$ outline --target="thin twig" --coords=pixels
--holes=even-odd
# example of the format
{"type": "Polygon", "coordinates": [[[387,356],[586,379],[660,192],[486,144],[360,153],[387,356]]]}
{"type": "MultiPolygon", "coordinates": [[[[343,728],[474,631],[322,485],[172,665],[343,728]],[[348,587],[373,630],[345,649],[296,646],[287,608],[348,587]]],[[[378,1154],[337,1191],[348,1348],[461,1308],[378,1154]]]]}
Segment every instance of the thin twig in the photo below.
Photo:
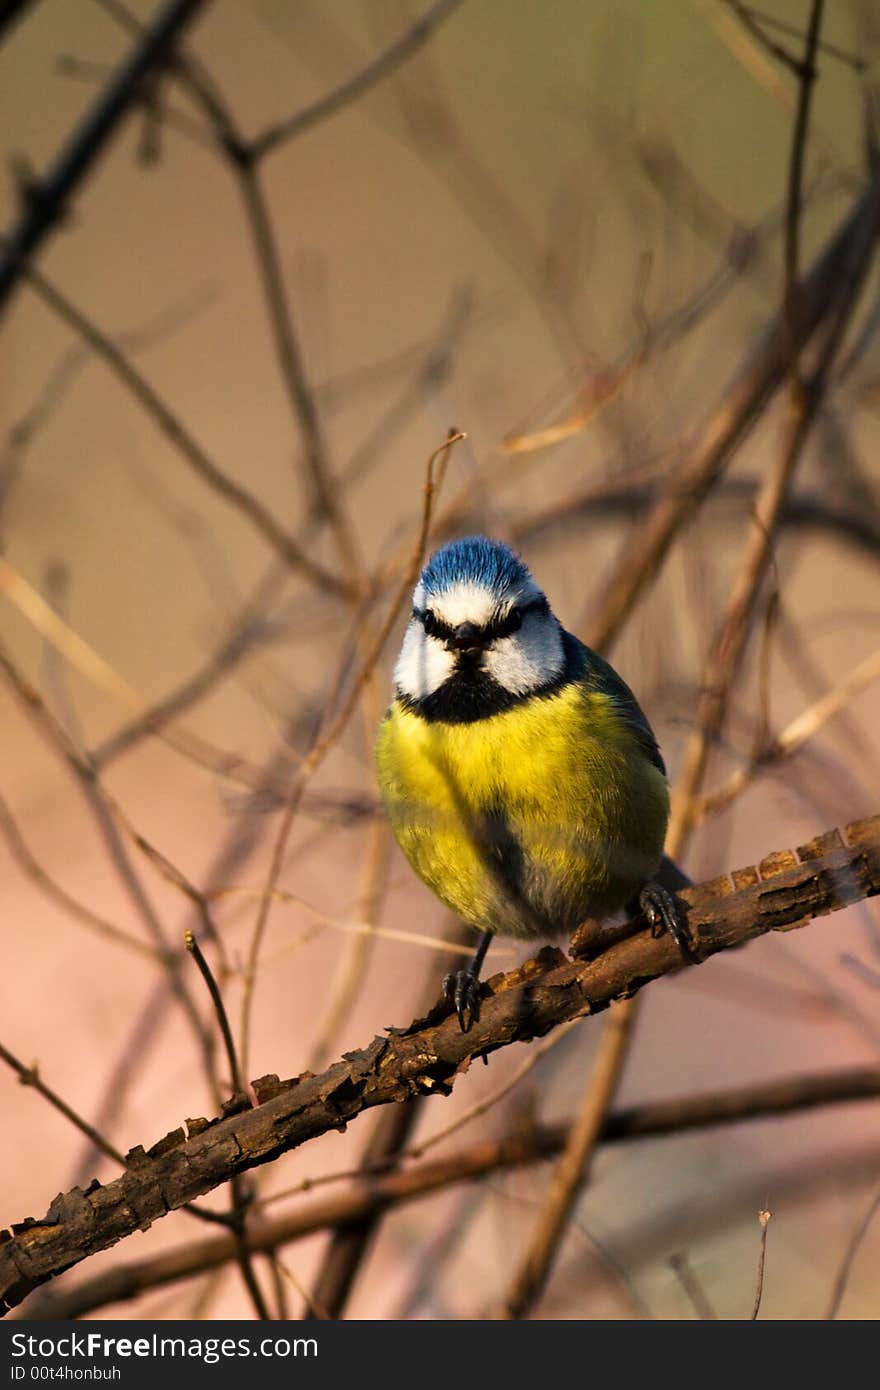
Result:
{"type": "Polygon", "coordinates": [[[471,1187],[464,1192],[442,1225],[433,1227],[429,1240],[419,1242],[414,1251],[412,1243],[404,1237],[406,1244],[400,1251],[408,1257],[412,1267],[407,1282],[408,1286],[388,1316],[389,1321],[410,1321],[416,1317],[423,1306],[427,1305],[426,1316],[437,1318],[449,1318],[439,1292],[447,1268],[466,1240],[492,1192],[488,1184],[471,1187]]]}
{"type": "Polygon", "coordinates": [[[5,306],[27,263],[27,259],[40,245],[49,233],[60,225],[68,213],[72,195],[134,104],[142,93],[144,80],[162,65],[187,26],[194,21],[206,0],[169,0],[83,120],[76,128],[47,175],[32,182],[21,218],[8,239],[4,241],[0,258],[0,311],[5,306]]]}
{"type": "MultiPolygon", "coordinates": [[[[659,494],[658,480],[645,477],[641,474],[632,480],[593,483],[576,489],[544,507],[534,507],[515,516],[506,523],[511,539],[520,544],[540,542],[549,533],[553,534],[576,524],[582,527],[611,517],[640,518],[653,506],[659,494]]],[[[803,490],[787,497],[780,516],[780,527],[814,529],[851,543],[874,560],[880,553],[880,527],[863,510],[812,491],[803,490]]],[[[744,496],[753,501],[754,485],[748,478],[723,479],[713,490],[715,500],[739,502],[744,496]]],[[[453,519],[455,525],[472,526],[471,512],[464,507],[453,519]]]]}
{"type": "MultiPolygon", "coordinates": [[[[599,598],[587,638],[591,646],[607,651],[650,582],[654,579],[685,522],[692,517],[723,472],[734,451],[784,379],[788,361],[785,320],[777,314],[756,346],[746,354],[740,369],[670,471],[649,512],[625,539],[621,559],[617,560],[599,598]]],[[[798,327],[804,343],[837,300],[842,268],[850,257],[853,243],[860,241],[875,219],[880,177],[879,170],[801,284],[798,327]]]]}
{"type": "Polygon", "coordinates": [[[43,1082],[35,1065],[28,1068],[4,1047],[0,1044],[0,1058],[17,1073],[22,1084],[34,1089],[82,1133],[88,1138],[94,1147],[112,1159],[124,1169],[125,1157],[91,1125],[80,1116],[59,1096],[43,1082]]]}
{"type": "MultiPolygon", "coordinates": [[[[247,141],[202,63],[184,48],[176,53],[172,70],[203,109],[214,131],[216,146],[230,167],[244,202],[273,342],[284,387],[304,444],[306,469],[321,516],[329,519],[347,577],[337,591],[354,601],[362,582],[362,567],[355,532],[330,467],[329,456],[315,394],[310,384],[285,285],[280,252],[260,174],[259,159],[280,140],[306,128],[358,94],[364,85],[355,81],[349,90],[343,89],[284,125],[284,135],[267,134],[254,141],[247,141]]],[[[117,0],[100,0],[112,15],[128,28],[138,28],[138,20],[117,0]]],[[[435,21],[428,15],[413,27],[419,44],[443,16],[439,13],[435,21]]],[[[292,538],[285,537],[296,553],[304,553],[292,538]]],[[[442,0],[441,8],[448,8],[461,0],[442,0]]]]}
{"type": "Polygon", "coordinates": [[[756,1320],[759,1315],[763,1293],[765,1260],[768,1226],[773,1214],[769,1210],[764,1209],[759,1212],[758,1217],[761,1229],[755,1296],[751,1319],[756,1320]]]}
{"type": "MultiPolygon", "coordinates": [[[[360,443],[352,450],[339,474],[340,482],[347,490],[352,490],[365,481],[374,464],[387,457],[390,445],[411,416],[424,407],[425,398],[430,388],[443,386],[452,374],[457,351],[474,310],[474,295],[471,286],[465,285],[456,289],[451,296],[444,321],[437,336],[422,349],[422,359],[394,402],[388,407],[360,443]]],[[[403,365],[411,369],[413,354],[411,350],[405,357],[403,365]]],[[[319,518],[310,516],[309,521],[313,525],[319,518]]],[[[436,513],[432,529],[436,528],[438,518],[436,513]]]]}
{"type": "Polygon", "coordinates": [[[278,523],[270,510],[252,494],[219,468],[123,352],[53,284],[32,266],[22,267],[22,274],[44,302],[87,343],[126,387],[197,476],[252,525],[292,570],[304,574],[318,587],[338,597],[351,597],[353,591],[348,582],[309,557],[278,523]]]}
{"type": "Polygon", "coordinates": [[[379,937],[378,924],[382,906],[388,889],[391,863],[391,843],[390,830],[386,821],[377,819],[373,822],[368,839],[363,889],[358,898],[358,932],[343,954],[328,992],[328,998],[317,1023],[310,1050],[308,1064],[310,1070],[320,1070],[332,1056],[340,1029],[351,1016],[357,994],[365,982],[372,948],[379,937]]]}
{"type": "Polygon", "coordinates": [[[521,280],[567,361],[574,352],[581,361],[586,355],[584,343],[573,316],[570,297],[547,278],[544,244],[534,231],[528,213],[521,200],[512,197],[493,163],[480,157],[470,137],[470,130],[459,118],[443,87],[444,72],[432,63],[430,50],[422,53],[418,63],[403,71],[393,90],[406,121],[415,156],[422,159],[482,235],[489,239],[497,256],[503,258],[521,280]]]}
{"type": "Polygon", "coordinates": [[[826,1320],[833,1320],[837,1318],[846,1290],[855,1260],[863,1240],[873,1220],[880,1208],[880,1188],[878,1188],[859,1222],[853,1232],[844,1254],[833,1284],[831,1297],[825,1316],[826,1320]]]}
{"type": "MultiPolygon", "coordinates": [[[[313,1286],[313,1296],[334,1320],[341,1318],[360,1271],[375,1239],[384,1212],[377,1208],[356,1225],[335,1226],[323,1255],[313,1286]]],[[[406,1157],[408,1140],[416,1127],[426,1096],[412,1095],[405,1104],[386,1109],[380,1114],[363,1151],[357,1175],[370,1175],[373,1171],[392,1172],[406,1157]]],[[[414,1010],[420,1016],[430,1012],[437,999],[437,978],[441,975],[443,966],[433,965],[425,976],[414,1010]]],[[[470,934],[466,927],[454,921],[450,923],[450,952],[470,934]]],[[[446,964],[455,969],[455,958],[450,954],[446,964]]]]}
{"type": "Polygon", "coordinates": [[[38,631],[47,643],[88,678],[93,685],[105,691],[129,709],[142,707],[144,702],[138,693],[86,642],[79,635],[6,558],[0,555],[0,593],[17,607],[30,624],[38,631]]]}
{"type": "MultiPolygon", "coordinates": [[[[379,926],[370,920],[372,913],[368,911],[366,919],[353,921],[326,913],[301,896],[287,890],[276,889],[273,896],[276,902],[294,904],[302,908],[313,920],[314,925],[304,929],[292,940],[264,958],[264,964],[273,964],[299,950],[325,927],[347,935],[399,942],[429,950],[434,953],[451,951],[464,957],[473,956],[472,945],[455,946],[440,935],[428,935],[421,932],[379,926]]],[[[222,900],[240,894],[259,899],[265,891],[262,887],[231,885],[216,889],[205,895],[206,900],[222,900]]],[[[377,816],[371,824],[387,829],[387,825],[377,816]]],[[[379,885],[379,892],[384,891],[384,885],[379,885]]]]}
{"type": "Polygon", "coordinates": [[[192,956],[207,986],[215,1011],[226,1051],[233,1087],[236,1094],[245,1093],[245,1088],[226,1011],[219,988],[208,963],[193,932],[188,929],[184,935],[185,946],[192,956]]]}
{"type": "MultiPolygon", "coordinates": [[[[94,358],[86,344],[78,343],[62,352],[31,404],[9,429],[0,451],[0,516],[7,505],[11,489],[17,480],[23,464],[23,456],[80,374],[94,358]]],[[[207,286],[201,286],[196,292],[184,297],[183,301],[168,305],[137,328],[124,330],[117,335],[117,340],[122,348],[135,356],[173,333],[203,307],[210,297],[207,286]]]]}
{"type": "MultiPolygon", "coordinates": [[[[134,1026],[121,1058],[112,1069],[103,1089],[103,1098],[97,1110],[104,1126],[108,1121],[102,1117],[117,1115],[124,1103],[146,1049],[154,1040],[166,1017],[173,995],[168,981],[159,984],[151,994],[134,1026]]],[[[238,817],[218,848],[204,875],[204,899],[208,902],[217,886],[233,879],[256,848],[262,826],[262,817],[258,808],[250,804],[245,815],[238,817]]],[[[286,764],[285,752],[281,751],[275,757],[267,773],[269,780],[280,775],[286,764]]],[[[88,1175],[82,1172],[80,1180],[88,1175]]]]}
{"type": "MultiPolygon", "coordinates": [[[[610,365],[593,371],[585,377],[582,371],[577,376],[574,408],[569,404],[566,416],[547,427],[525,431],[520,427],[506,434],[502,447],[504,454],[532,452],[575,435],[594,423],[598,416],[612,403],[635,373],[674,347],[712,311],[738,282],[743,272],[757,261],[770,233],[777,230],[783,219],[779,212],[773,212],[752,228],[739,228],[724,248],[720,264],[698,288],[655,322],[641,321],[636,337],[610,365]]],[[[447,526],[451,515],[462,508],[462,498],[456,498],[438,518],[438,525],[447,526]]],[[[565,500],[550,506],[565,507],[565,500]]]]}
{"type": "Polygon", "coordinates": [[[259,954],[294,820],[308,779],[315,771],[343,732],[374,669],[403,604],[408,597],[419,574],[427,542],[435,494],[442,480],[442,468],[439,481],[435,477],[435,466],[447,456],[449,449],[466,436],[458,431],[450,431],[449,436],[431,455],[427,465],[422,519],[413,552],[385,618],[366,650],[359,673],[326,732],[317,739],[302,764],[290,793],[276,837],[264,891],[248,950],[242,1003],[240,1049],[245,1070],[249,1053],[250,1021],[259,954]]]}
{"type": "Polygon", "coordinates": [[[215,1100],[219,1094],[214,1070],[213,1041],[203,1024],[182,974],[180,955],[169,948],[162,926],[147,893],[130,860],[116,822],[121,813],[101,783],[93,767],[61,724],[56,720],[39,693],[22,675],[4,647],[0,643],[0,668],[15,696],[35,725],[38,732],[72,775],[95,820],[113,867],[164,961],[174,993],[197,1038],[207,1079],[215,1100]]]}
{"type": "Polygon", "coordinates": [[[0,795],[0,831],[6,840],[9,851],[24,873],[43,894],[76,920],[118,945],[123,945],[161,965],[165,964],[165,952],[156,946],[140,940],[124,929],[105,919],[72,896],[47,873],[32,854],[5,800],[0,795]]]}
{"type": "Polygon", "coordinates": [[[783,310],[786,326],[788,367],[793,386],[799,383],[798,362],[800,335],[800,295],[799,276],[803,172],[812,95],[816,78],[815,60],[825,0],[812,0],[803,56],[797,70],[799,82],[798,98],[789,164],[787,207],[785,230],[783,310]]]}
{"type": "MultiPolygon", "coordinates": [[[[804,35],[803,30],[773,15],[744,4],[739,0],[723,0],[769,53],[790,68],[796,75],[800,75],[801,62],[786,50],[778,48],[763,32],[763,27],[773,29],[803,41],[804,35]]],[[[836,59],[856,72],[865,72],[869,65],[865,60],[825,40],[819,40],[818,50],[836,59]]]]}
{"type": "Polygon", "coordinates": [[[269,1270],[275,1302],[276,1320],[283,1321],[290,1321],[290,1311],[285,1278],[290,1282],[295,1283],[293,1279],[276,1250],[269,1262],[269,1270]]]}
{"type": "MultiPolygon", "coordinates": [[[[202,672],[158,705],[150,708],[145,700],[100,654],[63,620],[13,566],[0,555],[0,593],[13,602],[53,649],[64,656],[96,687],[107,692],[126,708],[136,711],[134,718],[120,733],[121,747],[127,747],[150,732],[155,732],[175,751],[220,776],[268,794],[273,789],[262,769],[254,766],[238,755],[215,747],[186,727],[163,731],[162,726],[191,703],[205,694],[224,669],[240,659],[242,636],[226,645],[217,656],[217,667],[202,672]]],[[[119,751],[115,737],[110,742],[111,751],[119,751]]]]}
{"type": "Polygon", "coordinates": [[[689,1261],[685,1252],[678,1252],[669,1257],[668,1263],[700,1320],[717,1320],[717,1314],[706,1294],[689,1261]]]}
{"type": "Polygon", "coordinates": [[[729,694],[743,659],[762,583],[772,557],[772,547],[785,499],[824,396],[829,374],[869,266],[880,219],[880,184],[876,184],[868,216],[858,237],[854,237],[841,273],[834,313],[808,381],[798,383],[790,396],[786,432],[782,449],[758,491],[753,524],[709,658],[694,731],[685,751],[670,822],[670,838],[682,833],[694,820],[697,810],[696,798],[707,768],[713,745],[722,732],[729,694]]]}
{"type": "MultiPolygon", "coordinates": [[[[174,995],[167,974],[156,982],[150,991],[119,1054],[114,1060],[107,1076],[102,1079],[100,1095],[95,1106],[95,1127],[103,1133],[113,1128],[124,1109],[128,1096],[128,1089],[137,1076],[142,1076],[150,1048],[156,1041],[169,1014],[174,995]]],[[[86,1145],[76,1160],[70,1180],[70,1185],[83,1186],[89,1181],[94,1161],[92,1145],[86,1145]]]]}
{"type": "Polygon", "coordinates": [[[325,1309],[316,1304],[313,1297],[303,1283],[295,1275],[288,1265],[279,1258],[276,1252],[275,1257],[275,1263],[281,1273],[288,1281],[302,1299],[306,1310],[306,1316],[312,1317],[322,1320],[329,1320],[329,1315],[325,1309]]]}
{"type": "Polygon", "coordinates": [[[92,749],[91,758],[96,767],[103,767],[130,750],[145,738],[161,733],[167,725],[213,692],[216,685],[238,667],[254,649],[267,640],[266,632],[262,630],[253,600],[248,600],[239,616],[230,626],[230,631],[200,668],[162,698],[143,710],[92,749]]]}
{"type": "Polygon", "coordinates": [[[757,42],[774,58],[780,62],[801,80],[804,73],[804,61],[797,58],[785,48],[768,37],[761,26],[765,22],[762,16],[760,21],[755,12],[738,0],[723,0],[757,42]]]}
{"type": "MultiPolygon", "coordinates": [[[[236,1258],[245,1288],[251,1300],[258,1319],[262,1321],[273,1320],[257,1278],[247,1240],[247,1215],[248,1203],[243,1175],[237,1174],[231,1179],[232,1207],[231,1217],[233,1221],[236,1245],[236,1258]]],[[[274,1255],[270,1255],[270,1258],[274,1264],[274,1255]]]]}
{"type": "Polygon", "coordinates": [[[344,585],[349,599],[357,598],[362,567],[353,526],[342,503],[330,466],[327,447],[315,398],[307,377],[304,359],[295,328],[285,287],[279,251],[258,169],[251,157],[232,161],[249,220],[273,340],[287,396],[304,442],[306,469],[320,513],[329,519],[341,559],[348,576],[344,585]]]}
{"type": "MultiPolygon", "coordinates": [[[[260,1320],[272,1320],[254,1269],[246,1239],[247,1212],[248,1204],[242,1175],[236,1174],[231,1181],[232,1199],[232,1216],[237,1244],[237,1260],[244,1284],[260,1320]]],[[[228,1018],[219,988],[208,963],[192,931],[187,930],[184,936],[185,946],[192,956],[208,989],[222,1035],[234,1089],[236,1096],[246,1094],[228,1018]]]]}
{"type": "Polygon", "coordinates": [[[580,1111],[570,1131],[564,1153],[558,1164],[526,1252],[518,1265],[505,1296],[500,1316],[509,1319],[523,1318],[539,1297],[548,1277],[556,1251],[582,1185],[587,1181],[589,1157],[593,1152],[619,1079],[621,1067],[634,1021],[632,1009],[618,1006],[610,1012],[580,1111]]]}
{"type": "MultiPolygon", "coordinates": [[[[334,1230],[325,1252],[313,1286],[313,1297],[334,1319],[342,1316],[345,1305],[377,1230],[381,1214],[375,1213],[355,1230],[334,1230]]],[[[372,672],[397,613],[408,598],[423,562],[431,526],[435,497],[441,486],[451,446],[464,436],[451,429],[444,444],[433,453],[427,464],[421,525],[414,547],[387,618],[371,649],[368,643],[362,657],[364,670],[372,672]],[[440,466],[435,479],[434,468],[438,462],[440,466]]],[[[366,1169],[376,1162],[393,1165],[404,1150],[417,1118],[419,1106],[414,1097],[409,1104],[381,1115],[371,1134],[362,1158],[362,1167],[366,1169]]],[[[434,975],[431,971],[423,986],[420,1011],[429,1009],[435,997],[434,975]]],[[[465,932],[457,926],[452,934],[458,942],[465,932]]]]}
{"type": "Polygon", "coordinates": [[[250,144],[250,151],[258,159],[286,141],[302,134],[320,122],[352,102],[394,71],[426,42],[436,28],[461,4],[463,0],[436,0],[419,17],[362,68],[331,92],[258,135],[250,144]]]}
{"type": "Polygon", "coordinates": [[[830,720],[846,708],[850,701],[880,677],[880,650],[872,653],[861,662],[837,685],[812,704],[762,747],[747,764],[736,770],[718,790],[704,797],[694,810],[695,823],[727,806],[763,771],[773,769],[800,750],[830,720]]]}

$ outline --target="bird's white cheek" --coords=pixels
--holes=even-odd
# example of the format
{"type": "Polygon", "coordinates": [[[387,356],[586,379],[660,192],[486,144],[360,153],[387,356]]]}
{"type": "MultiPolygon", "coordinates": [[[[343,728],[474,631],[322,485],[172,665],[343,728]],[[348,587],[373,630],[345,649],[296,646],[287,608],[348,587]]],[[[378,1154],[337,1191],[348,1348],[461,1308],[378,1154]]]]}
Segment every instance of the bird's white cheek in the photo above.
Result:
{"type": "Polygon", "coordinates": [[[558,628],[545,620],[527,620],[519,634],[496,642],[485,654],[484,665],[487,672],[504,688],[516,694],[522,694],[546,685],[562,672],[564,665],[564,653],[558,628]]]}
{"type": "Polygon", "coordinates": [[[424,699],[435,691],[452,675],[455,664],[455,656],[440,642],[427,636],[419,623],[413,622],[407,629],[394,674],[395,684],[401,692],[413,699],[424,699]]]}

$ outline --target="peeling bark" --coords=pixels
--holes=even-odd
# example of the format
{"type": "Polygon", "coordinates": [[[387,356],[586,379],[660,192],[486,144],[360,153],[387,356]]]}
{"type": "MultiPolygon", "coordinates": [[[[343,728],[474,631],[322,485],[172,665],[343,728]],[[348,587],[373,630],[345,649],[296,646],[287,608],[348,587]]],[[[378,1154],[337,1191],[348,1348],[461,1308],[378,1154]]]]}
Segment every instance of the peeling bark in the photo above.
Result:
{"type": "MultiPolygon", "coordinates": [[[[307,1073],[284,1081],[271,1074],[253,1082],[259,1105],[251,1107],[245,1094],[233,1096],[216,1119],[193,1118],[146,1150],[138,1145],[126,1155],[126,1170],[115,1181],[57,1195],[43,1220],[28,1219],[0,1234],[0,1311],[15,1307],[34,1287],[246,1171],[267,1162],[331,1129],[341,1130],[363,1110],[421,1095],[446,1095],[474,1059],[516,1042],[539,1037],[564,1021],[599,1012],[616,999],[629,997],[655,978],[688,966],[669,935],[654,937],[638,919],[619,929],[604,932],[590,926],[574,936],[572,959],[550,946],[514,971],[492,977],[484,987],[480,1018],[465,1035],[445,1002],[404,1029],[390,1028],[362,1050],[351,1052],[318,1076],[307,1073]]],[[[773,930],[789,930],[880,892],[880,815],[819,836],[798,849],[774,852],[758,864],[683,891],[679,898],[696,960],[701,960],[773,930]]]]}

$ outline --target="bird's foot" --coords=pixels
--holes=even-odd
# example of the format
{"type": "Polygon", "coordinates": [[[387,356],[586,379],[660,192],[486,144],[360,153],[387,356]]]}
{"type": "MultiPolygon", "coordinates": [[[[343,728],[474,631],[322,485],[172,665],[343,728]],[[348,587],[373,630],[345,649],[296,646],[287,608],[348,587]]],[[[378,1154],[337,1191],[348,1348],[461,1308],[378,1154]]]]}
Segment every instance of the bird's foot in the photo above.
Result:
{"type": "Polygon", "coordinates": [[[453,1002],[462,1032],[467,1033],[475,1022],[479,1019],[480,1007],[480,985],[478,974],[471,968],[464,968],[446,975],[443,982],[443,993],[445,998],[453,1002]]]}
{"type": "Polygon", "coordinates": [[[655,938],[666,931],[672,936],[683,958],[689,963],[697,963],[701,958],[691,935],[686,919],[673,895],[657,883],[650,883],[641,890],[638,897],[638,907],[645,917],[655,938]]]}

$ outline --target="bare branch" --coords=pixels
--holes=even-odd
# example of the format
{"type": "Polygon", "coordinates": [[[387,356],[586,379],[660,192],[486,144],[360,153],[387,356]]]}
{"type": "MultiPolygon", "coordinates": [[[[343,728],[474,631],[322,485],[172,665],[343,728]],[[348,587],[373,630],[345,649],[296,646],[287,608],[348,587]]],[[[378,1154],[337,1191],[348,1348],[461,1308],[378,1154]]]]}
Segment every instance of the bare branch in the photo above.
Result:
{"type": "Polygon", "coordinates": [[[0,250],[0,313],[26,266],[27,259],[66,215],[70,198],[142,91],[144,79],[166,62],[169,51],[204,5],[205,0],[169,0],[109,85],[60,153],[51,171],[43,178],[32,182],[21,219],[0,250]]]}
{"type": "Polygon", "coordinates": [[[226,1011],[219,988],[208,963],[192,931],[187,930],[185,934],[185,946],[192,956],[208,989],[217,1018],[226,1051],[232,1084],[236,1094],[244,1093],[245,1089],[226,1011]]]}
{"type": "Polygon", "coordinates": [[[763,1293],[765,1257],[766,1253],[767,1233],[772,1214],[769,1210],[764,1209],[757,1215],[761,1229],[755,1297],[751,1319],[756,1320],[759,1315],[763,1293]]]}
{"type": "MultiPolygon", "coordinates": [[[[312,1298],[334,1318],[341,1318],[358,1275],[375,1238],[383,1212],[377,1207],[355,1226],[345,1223],[335,1226],[314,1280],[312,1298]]],[[[363,1151],[359,1171],[363,1177],[377,1171],[387,1173],[394,1170],[407,1155],[407,1145],[427,1096],[415,1095],[403,1105],[387,1108],[382,1111],[363,1151]]],[[[417,1007],[419,1012],[429,1013],[436,999],[436,981],[445,971],[437,964],[425,977],[417,1007]]],[[[450,932],[450,947],[463,943],[469,933],[461,923],[453,922],[450,932]]],[[[454,970],[455,962],[452,956],[444,963],[454,970]]]]}
{"type": "Polygon", "coordinates": [[[504,1300],[501,1316],[508,1319],[523,1318],[540,1296],[549,1275],[556,1253],[579,1192],[589,1175],[589,1163],[618,1083],[635,1019],[635,1013],[625,1005],[611,1011],[584,1095],[581,1109],[571,1129],[562,1158],[554,1171],[553,1178],[527,1250],[516,1270],[504,1300]]]}
{"type": "Polygon", "coordinates": [[[764,32],[762,25],[766,22],[764,18],[759,16],[749,7],[737,0],[723,0],[757,42],[772,56],[800,78],[803,72],[803,63],[785,48],[768,37],[764,32]]]}
{"type": "Polygon", "coordinates": [[[330,522],[341,560],[349,574],[349,598],[356,596],[362,567],[356,537],[331,471],[327,446],[314,393],[308,380],[304,358],[292,318],[276,239],[258,169],[251,158],[232,160],[247,212],[273,340],[286,393],[304,443],[306,471],[312,490],[312,505],[330,522]]]}
{"type": "Polygon", "coordinates": [[[17,1073],[22,1084],[34,1089],[89,1139],[94,1146],[117,1163],[124,1164],[125,1160],[119,1150],[107,1141],[94,1127],[84,1120],[56,1093],[44,1083],[36,1066],[26,1067],[4,1047],[0,1044],[0,1058],[17,1073]]]}
{"type": "MultiPolygon", "coordinates": [[[[752,6],[747,6],[738,0],[722,0],[729,6],[757,40],[776,58],[799,76],[801,64],[787,50],[783,50],[763,33],[763,28],[772,29],[798,39],[804,39],[803,31],[796,26],[752,6]]],[[[865,72],[869,65],[865,60],[825,40],[819,40],[818,50],[836,59],[856,72],[865,72]]]]}
{"type": "Polygon", "coordinates": [[[717,1320],[717,1315],[691,1265],[685,1252],[677,1252],[669,1258],[668,1263],[699,1318],[703,1320],[717,1320]]]}
{"type": "Polygon", "coordinates": [[[401,609],[418,577],[427,544],[435,495],[442,480],[444,464],[450,449],[465,436],[459,431],[450,430],[447,439],[431,455],[427,464],[422,517],[415,545],[392,602],[376,634],[367,647],[357,678],[353,681],[350,691],[324,733],[316,740],[304,760],[290,792],[275,842],[266,885],[249,946],[243,996],[240,1046],[243,1060],[247,1060],[253,990],[260,948],[291,830],[308,779],[316,770],[344,730],[374,669],[401,609]]]}
{"type": "Polygon", "coordinates": [[[72,896],[45,871],[31,852],[5,800],[0,795],[0,830],[12,855],[25,875],[52,901],[77,920],[117,944],[125,945],[159,964],[164,963],[164,953],[159,947],[140,940],[124,929],[105,919],[72,896]]]}
{"type": "Polygon", "coordinates": [[[854,236],[841,272],[834,313],[808,381],[801,381],[797,356],[790,359],[792,390],[783,449],[758,490],[753,524],[709,658],[694,731],[686,749],[674,801],[669,835],[672,840],[694,822],[696,802],[713,746],[723,728],[729,694],[743,658],[764,576],[770,563],[775,534],[792,479],[824,397],[829,374],[871,261],[880,213],[880,185],[876,186],[873,211],[858,235],[854,236]]]}
{"type": "Polygon", "coordinates": [[[138,401],[161,431],[198,477],[256,528],[266,541],[291,569],[304,574],[319,587],[336,596],[351,597],[352,590],[347,582],[306,555],[296,541],[283,530],[267,507],[218,467],[121,350],[54,285],[30,265],[22,265],[22,273],[41,298],[89,345],[138,401]]]}
{"type": "Polygon", "coordinates": [[[5,649],[0,644],[0,672],[42,737],[72,775],[95,820],[111,862],[133,905],[153,939],[158,953],[165,966],[173,991],[198,1040],[206,1075],[215,1097],[217,1090],[214,1068],[213,1040],[206,1031],[182,974],[180,954],[169,949],[160,920],[129,858],[117,824],[119,809],[103,787],[92,766],[63,727],[52,715],[38,692],[21,674],[5,649]]]}
{"type": "Polygon", "coordinates": [[[792,756],[810,740],[825,724],[843,710],[854,697],[880,677],[880,650],[872,653],[861,662],[837,685],[818,699],[761,748],[748,763],[734,772],[721,788],[703,798],[695,809],[695,817],[700,820],[706,815],[716,813],[731,802],[763,771],[779,765],[792,756]]]}
{"type": "MultiPolygon", "coordinates": [[[[382,1168],[327,1176],[328,1181],[362,1177],[353,1187],[271,1220],[253,1221],[247,1236],[250,1251],[273,1250],[329,1227],[361,1226],[367,1217],[455,1185],[546,1160],[561,1151],[570,1133],[570,1121],[550,1126],[536,1124],[492,1140],[482,1139],[470,1148],[388,1175],[389,1164],[382,1168]]],[[[601,1137],[603,1143],[627,1141],[774,1116],[798,1114],[813,1107],[880,1099],[880,1069],[862,1069],[795,1078],[701,1096],[691,1096],[616,1110],[607,1115],[601,1137]]],[[[157,1257],[122,1265],[89,1279],[70,1290],[46,1288],[27,1305],[28,1318],[74,1318],[115,1301],[134,1299],[139,1293],[216,1269],[235,1258],[234,1241],[225,1236],[177,1248],[157,1257]]],[[[311,1190],[325,1180],[317,1179],[290,1192],[274,1194],[261,1204],[261,1209],[281,1198],[311,1190]]]]}
{"type": "Polygon", "coordinates": [[[257,160],[289,139],[295,138],[352,102],[394,71],[429,39],[436,28],[460,6],[463,0],[436,0],[418,18],[361,69],[328,94],[266,130],[252,141],[248,149],[257,160]]]}
{"type": "MultiPolygon", "coordinates": [[[[520,968],[486,982],[479,1020],[464,1034],[445,1000],[425,1018],[353,1052],[319,1076],[308,1075],[285,1083],[272,1075],[253,1082],[258,1106],[234,1100],[222,1119],[191,1120],[146,1151],[140,1146],[128,1152],[124,1175],[109,1184],[58,1195],[43,1220],[22,1222],[0,1246],[0,1291],[5,1309],[15,1306],[34,1286],[243,1172],[267,1162],[330,1129],[343,1127],[364,1110],[421,1094],[446,1095],[475,1058],[544,1034],[564,1021],[596,1013],[615,1000],[629,998],[649,982],[686,966],[670,936],[655,937],[636,920],[629,935],[591,962],[572,960],[549,946],[520,968]]],[[[880,815],[819,837],[798,849],[769,854],[760,864],[683,892],[680,897],[694,954],[699,960],[773,930],[785,930],[880,892],[880,815]]]]}
{"type": "MultiPolygon", "coordinates": [[[[589,645],[607,651],[641,596],[656,575],[681,528],[693,516],[724,469],[733,452],[784,379],[788,360],[784,317],[776,315],[757,346],[749,352],[721,400],[685,448],[683,457],[670,471],[653,507],[624,542],[629,561],[625,566],[615,563],[590,626],[589,645]]],[[[799,319],[800,344],[806,341],[837,301],[841,271],[851,255],[853,245],[875,235],[880,210],[880,171],[876,174],[801,285],[799,319]]]]}
{"type": "Polygon", "coordinates": [[[826,1319],[833,1320],[837,1318],[856,1256],[863,1240],[873,1220],[880,1208],[880,1188],[875,1193],[867,1209],[855,1228],[846,1249],[834,1282],[826,1319]]]}
{"type": "MultiPolygon", "coordinates": [[[[232,1218],[234,1225],[237,1250],[237,1260],[244,1284],[254,1306],[258,1319],[269,1320],[270,1315],[258,1282],[246,1240],[247,1204],[243,1175],[237,1174],[231,1182],[232,1198],[232,1218]]],[[[219,988],[208,963],[192,931],[188,931],[184,934],[186,948],[191,954],[208,989],[219,1025],[227,1055],[233,1086],[237,1097],[245,1092],[228,1018],[219,988]]]]}
{"type": "Polygon", "coordinates": [[[788,348],[788,367],[794,383],[798,378],[800,294],[799,279],[803,171],[806,149],[811,100],[816,78],[815,58],[825,0],[812,0],[803,58],[797,68],[799,87],[788,179],[787,211],[785,234],[783,311],[785,319],[788,348]]]}

